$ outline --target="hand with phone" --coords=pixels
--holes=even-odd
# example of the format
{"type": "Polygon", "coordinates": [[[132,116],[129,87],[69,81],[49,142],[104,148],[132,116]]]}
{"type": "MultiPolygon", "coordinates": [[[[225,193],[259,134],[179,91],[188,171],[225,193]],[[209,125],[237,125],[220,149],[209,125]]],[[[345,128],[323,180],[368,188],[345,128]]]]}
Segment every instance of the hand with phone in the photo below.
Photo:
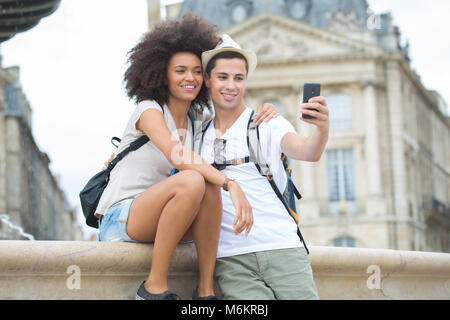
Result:
{"type": "Polygon", "coordinates": [[[329,112],[325,97],[324,99],[320,94],[321,85],[318,83],[305,83],[303,93],[303,103],[301,107],[301,117],[302,121],[312,124],[318,127],[319,130],[329,130],[329,112]]]}

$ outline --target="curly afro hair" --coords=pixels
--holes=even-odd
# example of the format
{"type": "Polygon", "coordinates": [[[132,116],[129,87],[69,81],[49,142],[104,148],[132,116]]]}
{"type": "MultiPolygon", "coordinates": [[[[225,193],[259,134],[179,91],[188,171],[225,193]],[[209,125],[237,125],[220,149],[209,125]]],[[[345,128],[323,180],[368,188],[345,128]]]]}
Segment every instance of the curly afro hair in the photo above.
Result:
{"type": "MultiPolygon", "coordinates": [[[[154,100],[162,106],[167,103],[169,92],[167,84],[167,68],[173,55],[180,52],[189,52],[194,54],[201,59],[202,52],[213,49],[220,41],[217,26],[209,22],[205,19],[191,12],[187,12],[182,16],[181,20],[167,21],[159,24],[151,31],[145,34],[138,44],[128,53],[128,60],[129,66],[124,76],[125,87],[128,97],[138,103],[145,100],[154,100]]],[[[201,90],[191,106],[200,112],[205,107],[210,108],[208,90],[203,83],[201,90]]]]}

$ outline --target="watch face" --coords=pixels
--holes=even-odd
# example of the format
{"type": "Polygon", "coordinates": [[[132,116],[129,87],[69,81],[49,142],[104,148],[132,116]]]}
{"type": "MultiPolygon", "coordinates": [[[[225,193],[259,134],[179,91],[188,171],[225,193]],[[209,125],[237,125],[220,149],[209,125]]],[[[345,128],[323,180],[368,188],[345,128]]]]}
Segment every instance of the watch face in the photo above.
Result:
{"type": "Polygon", "coordinates": [[[233,20],[237,23],[239,23],[243,21],[247,18],[248,13],[247,12],[247,8],[242,4],[238,4],[234,6],[232,10],[232,16],[233,20]]]}
{"type": "Polygon", "coordinates": [[[294,18],[299,19],[303,18],[307,13],[309,6],[309,1],[307,0],[295,0],[290,3],[290,13],[294,18]]]}

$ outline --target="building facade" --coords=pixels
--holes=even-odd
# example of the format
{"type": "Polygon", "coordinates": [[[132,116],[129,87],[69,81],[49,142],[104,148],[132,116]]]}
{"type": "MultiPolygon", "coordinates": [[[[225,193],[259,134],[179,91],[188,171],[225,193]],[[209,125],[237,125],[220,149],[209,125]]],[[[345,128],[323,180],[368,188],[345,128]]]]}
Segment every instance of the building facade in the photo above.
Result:
{"type": "Polygon", "coordinates": [[[278,106],[281,113],[295,126],[300,134],[308,135],[312,127],[299,120],[303,83],[308,82],[320,82],[330,109],[330,136],[326,151],[318,163],[293,162],[294,178],[304,198],[298,202],[301,228],[307,241],[314,245],[450,252],[450,123],[446,103],[437,92],[425,88],[416,72],[411,68],[407,45],[400,43],[400,29],[393,24],[391,14],[373,15],[365,0],[280,0],[276,1],[256,0],[211,1],[201,0],[186,0],[167,8],[167,19],[179,17],[187,10],[195,12],[218,24],[221,32],[229,34],[243,47],[254,50],[258,57],[258,68],[247,83],[246,101],[248,106],[253,107],[268,101],[278,106]]]}
{"type": "Polygon", "coordinates": [[[32,110],[20,86],[18,67],[4,68],[0,67],[0,239],[22,240],[78,240],[82,239],[81,229],[78,225],[74,208],[69,204],[65,195],[56,178],[49,169],[50,160],[47,154],[39,150],[31,130],[32,110]]]}

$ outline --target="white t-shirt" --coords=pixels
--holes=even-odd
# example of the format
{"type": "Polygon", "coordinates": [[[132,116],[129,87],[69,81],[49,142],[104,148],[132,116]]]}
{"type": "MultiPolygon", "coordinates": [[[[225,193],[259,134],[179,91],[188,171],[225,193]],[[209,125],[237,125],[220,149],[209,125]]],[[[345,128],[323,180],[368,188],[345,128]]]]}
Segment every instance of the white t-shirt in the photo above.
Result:
{"type": "MultiPolygon", "coordinates": [[[[151,186],[169,177],[173,168],[162,152],[150,141],[138,149],[131,152],[122,159],[111,172],[110,180],[104,191],[97,207],[96,213],[100,215],[106,214],[109,208],[116,203],[126,199],[134,199],[151,186]]],[[[136,124],[143,112],[149,109],[154,109],[162,112],[160,105],[155,101],[144,101],[139,103],[131,116],[125,129],[121,143],[114,155],[117,155],[130,145],[135,140],[144,135],[144,133],[136,129],[136,124]]],[[[174,140],[180,141],[177,132],[175,123],[168,107],[164,104],[164,117],[168,128],[172,134],[174,140]]],[[[188,128],[183,144],[192,150],[192,134],[193,130],[191,121],[187,118],[188,128]]]]}
{"type": "MultiPolygon", "coordinates": [[[[261,251],[299,247],[303,246],[298,236],[296,223],[288,213],[265,177],[261,176],[253,162],[236,166],[231,166],[221,171],[228,176],[237,181],[245,194],[253,210],[254,224],[247,238],[243,233],[235,235],[233,231],[233,223],[235,216],[235,209],[228,192],[222,190],[223,213],[217,258],[226,257],[261,251]]],[[[285,134],[296,132],[292,125],[285,119],[280,116],[267,122],[263,122],[259,127],[261,149],[266,161],[274,175],[274,179],[281,192],[285,191],[287,180],[281,158],[281,140],[285,134]]],[[[247,141],[247,126],[252,109],[246,108],[239,118],[227,132],[219,138],[227,140],[225,151],[227,160],[249,156],[247,141]]],[[[214,163],[214,141],[216,137],[213,122],[205,133],[202,149],[202,157],[210,163],[214,163]]]]}

